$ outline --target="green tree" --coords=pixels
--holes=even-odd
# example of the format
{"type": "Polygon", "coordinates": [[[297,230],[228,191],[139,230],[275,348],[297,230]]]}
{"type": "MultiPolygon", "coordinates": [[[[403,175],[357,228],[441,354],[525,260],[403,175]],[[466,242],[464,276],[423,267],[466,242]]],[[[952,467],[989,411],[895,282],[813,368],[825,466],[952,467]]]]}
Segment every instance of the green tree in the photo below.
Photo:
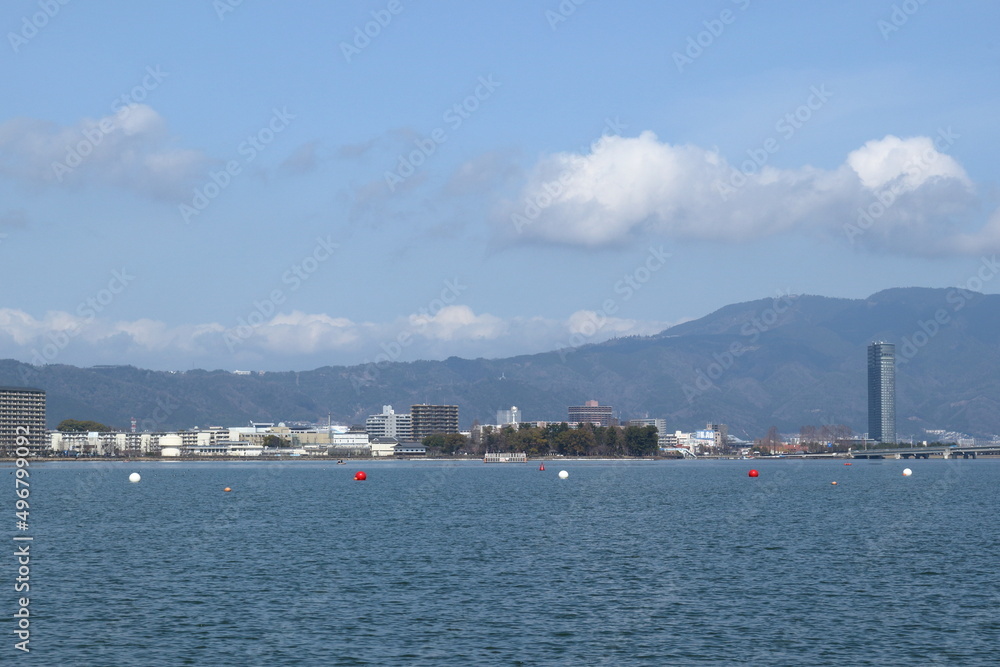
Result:
{"type": "Polygon", "coordinates": [[[430,435],[422,439],[421,443],[426,447],[428,451],[445,455],[452,455],[468,448],[469,443],[469,439],[465,436],[459,433],[439,433],[430,435]]]}
{"type": "Polygon", "coordinates": [[[626,451],[629,456],[650,456],[658,453],[658,434],[655,426],[630,426],[625,429],[624,435],[626,451]]]}
{"type": "Polygon", "coordinates": [[[63,419],[57,426],[57,430],[63,432],[110,432],[116,430],[106,425],[93,421],[82,421],[71,419],[63,419]]]}
{"type": "Polygon", "coordinates": [[[421,444],[430,452],[439,453],[443,451],[445,444],[443,434],[434,434],[423,437],[421,444]]]}
{"type": "Polygon", "coordinates": [[[468,439],[465,435],[458,433],[449,433],[443,435],[443,440],[442,453],[446,454],[453,455],[465,449],[468,445],[468,439]]]}
{"type": "Polygon", "coordinates": [[[522,425],[517,432],[513,434],[514,445],[512,451],[523,452],[530,457],[537,457],[548,453],[549,449],[548,443],[545,438],[543,429],[537,428],[526,427],[522,425]]]}
{"type": "Polygon", "coordinates": [[[626,442],[621,428],[612,427],[608,429],[605,435],[605,441],[604,445],[607,453],[610,456],[618,457],[626,455],[626,442]]]}
{"type": "Polygon", "coordinates": [[[287,440],[275,434],[268,434],[263,439],[262,445],[267,448],[276,448],[289,447],[289,444],[287,440]]]}
{"type": "Polygon", "coordinates": [[[587,428],[565,430],[556,437],[556,449],[558,453],[570,456],[585,456],[589,454],[596,444],[593,431],[587,428]]]}

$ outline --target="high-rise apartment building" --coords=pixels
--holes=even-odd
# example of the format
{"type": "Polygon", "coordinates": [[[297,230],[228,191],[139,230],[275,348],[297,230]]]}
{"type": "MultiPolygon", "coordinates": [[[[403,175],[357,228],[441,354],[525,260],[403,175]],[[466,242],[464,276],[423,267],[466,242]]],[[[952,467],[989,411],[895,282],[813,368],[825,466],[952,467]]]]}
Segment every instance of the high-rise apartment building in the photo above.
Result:
{"type": "Polygon", "coordinates": [[[436,405],[420,404],[411,406],[411,411],[413,439],[419,443],[426,436],[443,433],[459,433],[458,405],[436,405]]]}
{"type": "Polygon", "coordinates": [[[882,443],[896,443],[895,393],[895,345],[890,343],[876,342],[868,345],[868,437],[882,443]]]}
{"type": "Polygon", "coordinates": [[[14,457],[19,447],[27,447],[31,456],[38,455],[49,448],[49,439],[46,422],[46,395],[44,390],[24,387],[10,387],[0,386],[0,453],[14,457]]]}

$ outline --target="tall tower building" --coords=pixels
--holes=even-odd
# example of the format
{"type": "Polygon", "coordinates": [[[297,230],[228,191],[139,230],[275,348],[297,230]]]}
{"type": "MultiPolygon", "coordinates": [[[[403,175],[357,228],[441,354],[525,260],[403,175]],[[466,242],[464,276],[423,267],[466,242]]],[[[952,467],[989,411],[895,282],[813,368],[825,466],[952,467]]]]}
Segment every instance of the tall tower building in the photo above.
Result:
{"type": "Polygon", "coordinates": [[[868,345],[868,430],[870,438],[882,443],[896,443],[895,393],[895,345],[890,343],[876,342],[868,345]]]}

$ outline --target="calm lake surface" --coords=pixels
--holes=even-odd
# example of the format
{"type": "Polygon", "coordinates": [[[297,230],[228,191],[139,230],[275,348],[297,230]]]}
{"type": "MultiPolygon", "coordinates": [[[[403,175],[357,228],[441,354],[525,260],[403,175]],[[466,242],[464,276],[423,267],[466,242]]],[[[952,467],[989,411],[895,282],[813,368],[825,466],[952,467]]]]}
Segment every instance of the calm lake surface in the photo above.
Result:
{"type": "MultiPolygon", "coordinates": [[[[31,654],[14,651],[13,624],[8,615],[2,664],[114,666],[214,665],[995,665],[1000,644],[999,528],[1000,460],[945,461],[769,461],[547,462],[544,473],[534,464],[416,462],[80,463],[44,463],[31,466],[31,654]],[[360,468],[369,474],[365,483],[351,479],[360,468]],[[134,470],[143,476],[139,484],[127,482],[134,470]]],[[[14,560],[4,558],[4,608],[14,610],[14,560]]],[[[13,467],[5,464],[8,490],[0,496],[13,514],[13,467]]]]}

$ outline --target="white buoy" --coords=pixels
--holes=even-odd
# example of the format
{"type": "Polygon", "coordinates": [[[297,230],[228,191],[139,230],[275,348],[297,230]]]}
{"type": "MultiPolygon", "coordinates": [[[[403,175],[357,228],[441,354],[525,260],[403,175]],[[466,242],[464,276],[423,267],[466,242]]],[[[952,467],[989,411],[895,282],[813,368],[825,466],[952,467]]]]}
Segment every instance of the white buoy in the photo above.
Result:
{"type": "Polygon", "coordinates": [[[912,470],[908,468],[905,468],[902,473],[904,477],[905,476],[909,476],[912,475],[912,470]]]}
{"type": "Polygon", "coordinates": [[[129,475],[129,481],[133,483],[137,483],[140,482],[141,478],[140,474],[136,472],[134,472],[129,475]]]}
{"type": "Polygon", "coordinates": [[[561,479],[565,479],[568,478],[569,474],[567,471],[563,470],[558,473],[558,477],[561,479]]]}

